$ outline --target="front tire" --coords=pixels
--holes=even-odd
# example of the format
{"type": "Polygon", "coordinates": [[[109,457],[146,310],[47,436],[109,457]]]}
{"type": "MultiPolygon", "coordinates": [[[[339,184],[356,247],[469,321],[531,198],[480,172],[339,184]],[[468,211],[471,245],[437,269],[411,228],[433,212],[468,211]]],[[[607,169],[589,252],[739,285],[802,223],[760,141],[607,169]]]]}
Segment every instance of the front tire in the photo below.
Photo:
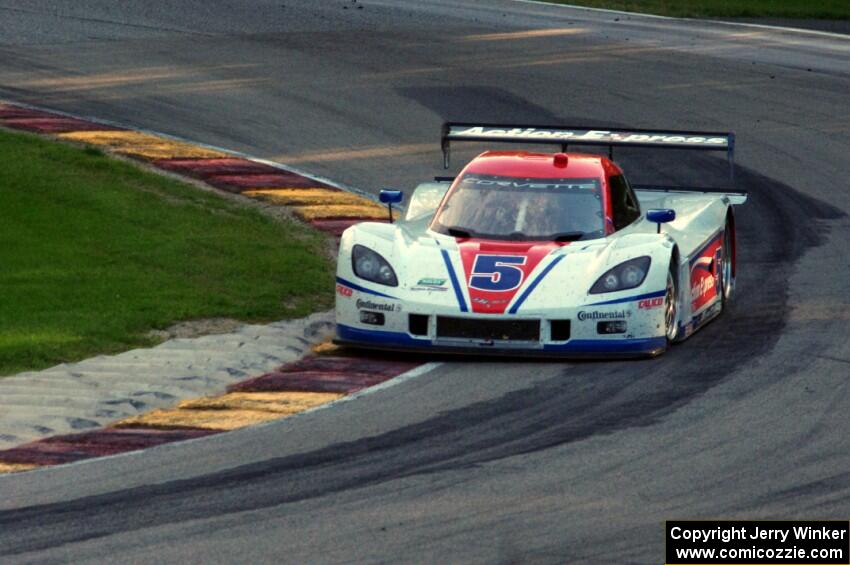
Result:
{"type": "Polygon", "coordinates": [[[678,317],[678,296],[675,273],[674,272],[675,266],[672,262],[668,271],[664,305],[665,327],[665,334],[668,344],[674,342],[678,336],[679,330],[677,319],[678,317]]]}

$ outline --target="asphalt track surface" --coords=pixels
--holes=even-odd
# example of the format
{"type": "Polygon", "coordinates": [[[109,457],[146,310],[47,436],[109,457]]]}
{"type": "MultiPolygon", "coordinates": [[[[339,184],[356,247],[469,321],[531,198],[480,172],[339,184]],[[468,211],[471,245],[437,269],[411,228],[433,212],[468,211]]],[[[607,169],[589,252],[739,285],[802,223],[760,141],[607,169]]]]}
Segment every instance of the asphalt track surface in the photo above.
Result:
{"type": "MultiPolygon", "coordinates": [[[[850,40],[837,37],[625,16],[506,1],[229,2],[222,0],[122,3],[105,0],[11,2],[0,0],[0,97],[116,120],[275,159],[371,192],[384,185],[408,188],[439,172],[439,124],[447,119],[735,130],[739,136],[739,182],[752,196],[738,214],[741,270],[734,304],[721,318],[656,361],[575,363],[449,360],[434,371],[366,396],[290,420],[151,451],[0,478],[0,561],[360,562],[380,561],[657,563],[661,561],[665,518],[848,518],[850,514],[850,261],[847,157],[850,151],[850,40]]],[[[702,178],[716,174],[720,161],[703,158],[685,169],[702,178]]],[[[668,174],[661,162],[635,162],[640,173],[668,174]]],[[[456,151],[456,165],[473,153],[456,151]]]]}

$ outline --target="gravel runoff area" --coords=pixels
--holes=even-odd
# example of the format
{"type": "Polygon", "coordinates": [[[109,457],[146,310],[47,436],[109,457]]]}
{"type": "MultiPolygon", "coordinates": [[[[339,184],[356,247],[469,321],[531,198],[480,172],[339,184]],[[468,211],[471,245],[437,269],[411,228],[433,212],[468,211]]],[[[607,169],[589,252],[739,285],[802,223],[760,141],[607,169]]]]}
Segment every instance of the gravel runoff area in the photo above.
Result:
{"type": "Polygon", "coordinates": [[[179,400],[225,391],[227,385],[271,370],[301,357],[314,345],[331,336],[333,313],[328,311],[304,318],[263,325],[244,325],[232,332],[193,338],[175,338],[149,349],[137,349],[110,356],[99,356],[76,363],[62,364],[42,371],[26,372],[0,379],[0,450],[51,435],[84,431],[156,408],[172,406],[179,400]]]}

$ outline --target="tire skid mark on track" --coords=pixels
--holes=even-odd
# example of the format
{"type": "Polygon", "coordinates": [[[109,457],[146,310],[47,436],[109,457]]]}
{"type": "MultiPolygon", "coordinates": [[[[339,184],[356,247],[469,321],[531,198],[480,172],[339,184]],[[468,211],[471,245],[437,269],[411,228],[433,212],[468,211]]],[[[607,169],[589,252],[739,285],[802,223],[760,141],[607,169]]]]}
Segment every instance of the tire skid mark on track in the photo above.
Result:
{"type": "MultiPolygon", "coordinates": [[[[16,472],[153,447],[276,420],[307,411],[384,382],[421,365],[421,363],[350,357],[323,358],[312,356],[279,368],[275,371],[232,386],[227,394],[180,402],[174,409],[153,411],[116,422],[107,428],[83,433],[49,437],[0,452],[0,474],[16,472]]],[[[385,221],[386,210],[374,201],[286,169],[148,132],[141,132],[66,115],[0,102],[0,125],[99,147],[129,157],[143,160],[162,170],[198,179],[220,190],[240,194],[290,208],[295,215],[321,231],[338,236],[348,226],[367,219],[385,221]]]]}

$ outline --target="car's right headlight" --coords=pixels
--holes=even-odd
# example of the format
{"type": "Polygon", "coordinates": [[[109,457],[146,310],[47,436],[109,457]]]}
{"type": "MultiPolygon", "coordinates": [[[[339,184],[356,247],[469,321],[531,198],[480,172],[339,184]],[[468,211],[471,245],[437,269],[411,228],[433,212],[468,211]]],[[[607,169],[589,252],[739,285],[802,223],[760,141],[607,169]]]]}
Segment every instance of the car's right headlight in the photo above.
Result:
{"type": "Polygon", "coordinates": [[[642,256],[619,264],[605,273],[594,283],[589,292],[591,294],[596,294],[619,291],[634,288],[640,286],[643,282],[648,272],[651,261],[650,256],[642,256]]]}
{"type": "Polygon", "coordinates": [[[354,273],[359,277],[380,284],[393,287],[399,286],[395,272],[389,264],[381,255],[362,245],[354,245],[352,251],[352,266],[354,273]]]}

